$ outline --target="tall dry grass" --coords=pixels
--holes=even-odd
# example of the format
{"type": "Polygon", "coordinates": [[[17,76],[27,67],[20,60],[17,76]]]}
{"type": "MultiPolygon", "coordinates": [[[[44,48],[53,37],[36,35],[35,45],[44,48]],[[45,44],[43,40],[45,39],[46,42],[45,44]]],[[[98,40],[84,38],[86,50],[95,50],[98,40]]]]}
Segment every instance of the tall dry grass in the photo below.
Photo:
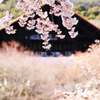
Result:
{"type": "MultiPolygon", "coordinates": [[[[64,90],[56,90],[55,93],[55,100],[100,100],[100,41],[98,40],[94,41],[97,43],[90,45],[88,50],[84,53],[78,52],[70,57],[69,56],[69,60],[66,65],[67,65],[65,70],[66,72],[66,84],[64,84],[64,90]]],[[[66,59],[65,60],[66,62],[66,59]]]]}
{"type": "Polygon", "coordinates": [[[5,43],[3,43],[3,44],[0,55],[0,100],[99,100],[100,96],[100,60],[100,52],[99,54],[100,48],[100,44],[98,40],[97,39],[95,44],[90,45],[89,49],[84,53],[78,52],[68,57],[60,56],[62,57],[39,57],[41,56],[36,57],[36,56],[33,52],[25,50],[27,48],[24,48],[19,44],[15,42],[5,43]]]}
{"type": "Polygon", "coordinates": [[[61,69],[65,66],[59,58],[57,59],[54,58],[49,60],[46,59],[41,57],[36,57],[34,53],[30,51],[25,51],[25,48],[20,45],[20,44],[13,41],[14,42],[4,43],[3,43],[0,55],[0,100],[52,100],[53,96],[53,91],[58,84],[60,85],[64,83],[62,82],[65,81],[64,76],[62,76],[58,77],[60,72],[62,75],[61,69]]]}

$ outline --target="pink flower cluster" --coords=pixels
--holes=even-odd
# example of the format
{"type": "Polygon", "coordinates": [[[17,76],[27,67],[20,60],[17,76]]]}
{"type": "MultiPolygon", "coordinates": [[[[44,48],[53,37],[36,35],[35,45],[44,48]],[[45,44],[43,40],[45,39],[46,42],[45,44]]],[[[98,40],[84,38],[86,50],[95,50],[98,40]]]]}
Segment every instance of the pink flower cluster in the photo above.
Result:
{"type": "Polygon", "coordinates": [[[1,3],[5,0],[0,0],[0,4],[1,3]]]}
{"type": "MultiPolygon", "coordinates": [[[[78,32],[74,32],[73,24],[74,25],[75,25],[79,22],[78,21],[75,17],[73,18],[71,17],[75,14],[74,13],[72,10],[73,6],[73,2],[72,4],[69,0],[62,1],[58,3],[56,3],[56,0],[18,0],[16,7],[19,9],[23,9],[24,13],[25,11],[25,15],[24,15],[20,18],[19,22],[18,22],[21,27],[25,27],[24,26],[27,25],[26,28],[29,30],[36,28],[36,32],[41,35],[41,39],[43,39],[44,40],[42,48],[43,47],[45,49],[50,49],[51,45],[48,41],[49,41],[49,33],[50,31],[54,31],[58,34],[56,36],[62,39],[66,36],[62,34],[61,35],[62,31],[59,28],[58,30],[58,25],[57,25],[52,21],[50,19],[48,15],[48,13],[50,14],[54,14],[56,16],[61,16],[63,26],[67,28],[69,30],[69,34],[71,38],[73,38],[77,36],[78,34],[78,32]],[[43,12],[42,6],[46,4],[50,6],[50,12],[44,11],[43,12]],[[37,15],[40,17],[36,19],[34,18],[37,15]],[[30,18],[30,19],[27,23],[28,18],[30,18]]],[[[6,21],[6,19],[2,20],[7,22],[3,22],[6,23],[9,25],[10,25],[8,21],[6,21]]],[[[13,33],[11,30],[13,30],[13,26],[11,29],[9,29],[11,31],[10,33],[13,33]]],[[[6,26],[7,33],[9,33],[7,28],[6,26]]],[[[10,14],[9,13],[10,18],[11,18],[13,17],[11,16],[10,15],[10,14]]],[[[5,17],[9,15],[7,14],[7,15],[5,17]]],[[[5,24],[3,25],[7,26],[5,24]]],[[[8,19],[9,19],[8,17],[7,20],[8,19]]]]}
{"type": "Polygon", "coordinates": [[[43,45],[45,46],[41,46],[45,49],[50,49],[51,45],[50,43],[49,45],[49,39],[50,41],[49,37],[49,33],[50,31],[54,31],[57,32],[58,31],[59,33],[58,29],[58,25],[57,25],[50,21],[48,17],[44,18],[39,18],[37,19],[36,32],[39,34],[41,34],[41,39],[43,39],[44,40],[43,45]]]}
{"type": "Polygon", "coordinates": [[[3,25],[5,26],[5,30],[7,34],[15,34],[16,33],[16,29],[13,29],[13,26],[10,26],[12,17],[13,17],[12,14],[10,14],[7,10],[5,17],[2,18],[3,25]]]}
{"type": "Polygon", "coordinates": [[[79,33],[74,31],[75,29],[75,28],[74,26],[71,30],[71,31],[68,32],[71,38],[75,38],[78,34],[79,33]]]}
{"type": "Polygon", "coordinates": [[[26,15],[25,15],[21,16],[22,17],[18,20],[20,21],[18,22],[21,27],[23,27],[27,24],[26,20],[27,22],[28,18],[26,15]]]}

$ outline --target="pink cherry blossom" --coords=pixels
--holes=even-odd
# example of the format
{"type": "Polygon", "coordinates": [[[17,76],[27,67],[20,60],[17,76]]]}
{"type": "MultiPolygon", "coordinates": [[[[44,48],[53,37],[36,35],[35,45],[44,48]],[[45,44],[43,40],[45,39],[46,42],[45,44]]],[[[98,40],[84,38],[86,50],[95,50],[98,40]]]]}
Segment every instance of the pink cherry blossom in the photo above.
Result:
{"type": "Polygon", "coordinates": [[[51,44],[47,44],[49,45],[42,46],[43,48],[49,50],[51,48],[51,44]]]}
{"type": "MultiPolygon", "coordinates": [[[[69,30],[69,32],[68,32],[71,38],[73,38],[77,36],[78,34],[78,32],[74,32],[75,28],[72,27],[78,23],[78,21],[75,16],[73,19],[74,12],[72,11],[73,5],[73,3],[68,0],[62,1],[58,3],[55,3],[58,1],[54,0],[18,0],[16,5],[17,9],[22,9],[24,11],[24,15],[22,16],[21,17],[18,22],[21,27],[25,27],[29,30],[35,29],[35,31],[39,34],[40,34],[41,39],[43,39],[44,40],[42,48],[43,47],[45,49],[49,49],[51,48],[51,44],[49,44],[49,32],[52,31],[56,32],[57,34],[56,36],[62,39],[66,36],[62,34],[62,30],[60,30],[58,25],[54,23],[55,21],[53,19],[49,18],[48,14],[51,14],[51,17],[53,13],[54,16],[58,16],[61,17],[62,23],[62,24],[65,28],[69,30]],[[43,4],[44,6],[45,4],[50,6],[50,12],[46,11],[46,8],[44,12],[43,8],[43,4]],[[34,17],[38,15],[38,18],[34,17]],[[31,20],[28,20],[29,19],[31,20]]],[[[5,28],[6,33],[9,34],[14,34],[16,31],[17,30],[12,28],[14,27],[10,26],[11,24],[12,19],[13,15],[7,11],[5,16],[2,19],[3,24],[5,28]]],[[[4,1],[2,0],[1,0],[0,3],[4,1]]]]}
{"type": "Polygon", "coordinates": [[[61,39],[65,38],[65,35],[59,34],[55,35],[61,39]]]}
{"type": "Polygon", "coordinates": [[[11,25],[12,16],[13,18],[12,14],[7,11],[5,16],[2,18],[2,22],[5,28],[6,33],[8,34],[12,34],[16,33],[16,29],[13,29],[13,26],[9,26],[11,25]]]}
{"type": "Polygon", "coordinates": [[[74,31],[75,29],[75,27],[74,27],[68,32],[71,38],[75,38],[78,34],[79,33],[74,31]]]}
{"type": "Polygon", "coordinates": [[[5,0],[0,0],[0,4],[1,3],[5,0]]]}

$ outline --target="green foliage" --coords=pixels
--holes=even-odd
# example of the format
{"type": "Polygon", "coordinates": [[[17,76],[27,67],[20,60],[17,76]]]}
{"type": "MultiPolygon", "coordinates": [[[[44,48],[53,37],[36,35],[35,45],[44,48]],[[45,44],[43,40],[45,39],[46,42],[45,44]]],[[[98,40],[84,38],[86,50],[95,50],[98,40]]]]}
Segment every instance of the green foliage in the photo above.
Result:
{"type": "Polygon", "coordinates": [[[88,12],[87,11],[88,15],[93,14],[96,16],[98,16],[100,13],[100,7],[97,6],[93,7],[87,10],[89,11],[88,12]]]}
{"type": "MultiPolygon", "coordinates": [[[[82,0],[71,0],[71,3],[72,1],[75,5],[73,9],[75,12],[83,16],[84,17],[85,17],[89,19],[96,19],[94,18],[100,19],[100,1],[98,0],[84,0],[86,1],[82,0]]],[[[7,10],[11,12],[12,13],[14,17],[12,18],[15,18],[23,14],[23,11],[16,8],[16,4],[17,0],[3,0],[5,1],[1,4],[0,5],[0,18],[4,16],[5,15],[5,11],[7,11],[7,10]]]]}
{"type": "Polygon", "coordinates": [[[86,5],[80,4],[76,5],[75,5],[73,9],[75,12],[83,16],[84,17],[88,18],[89,19],[95,19],[95,18],[99,19],[100,17],[100,7],[99,6],[95,6],[88,9],[84,6],[86,5]]]}
{"type": "Polygon", "coordinates": [[[87,17],[87,11],[81,11],[80,14],[85,17],[86,15],[87,17]]]}
{"type": "Polygon", "coordinates": [[[88,19],[95,19],[95,15],[94,14],[90,14],[88,17],[88,19]]]}
{"type": "Polygon", "coordinates": [[[75,5],[73,9],[75,12],[83,16],[84,17],[86,17],[88,19],[97,19],[95,18],[100,19],[100,14],[99,16],[100,12],[100,0],[84,0],[86,1],[82,0],[71,0],[71,3],[72,1],[75,5]]]}
{"type": "Polygon", "coordinates": [[[0,18],[2,18],[5,14],[6,11],[8,11],[12,13],[14,17],[12,18],[15,18],[23,14],[23,11],[16,8],[16,4],[17,0],[4,0],[4,2],[0,4],[0,18]]]}
{"type": "Polygon", "coordinates": [[[75,5],[73,9],[74,11],[78,11],[76,10],[81,11],[86,10],[85,6],[81,4],[77,4],[79,5],[75,5]]]}
{"type": "Polygon", "coordinates": [[[89,9],[91,7],[96,6],[100,6],[100,0],[71,0],[71,2],[72,2],[76,5],[80,4],[84,4],[87,9],[89,9]]]}

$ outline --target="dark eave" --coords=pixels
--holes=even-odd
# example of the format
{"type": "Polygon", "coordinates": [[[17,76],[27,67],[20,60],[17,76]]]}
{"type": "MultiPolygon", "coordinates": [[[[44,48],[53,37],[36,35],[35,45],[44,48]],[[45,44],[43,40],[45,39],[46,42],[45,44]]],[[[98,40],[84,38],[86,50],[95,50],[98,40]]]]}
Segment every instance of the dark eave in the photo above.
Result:
{"type": "Polygon", "coordinates": [[[75,13],[76,15],[88,23],[93,26],[99,30],[100,30],[100,28],[93,24],[88,20],[77,13],[75,13]]]}

